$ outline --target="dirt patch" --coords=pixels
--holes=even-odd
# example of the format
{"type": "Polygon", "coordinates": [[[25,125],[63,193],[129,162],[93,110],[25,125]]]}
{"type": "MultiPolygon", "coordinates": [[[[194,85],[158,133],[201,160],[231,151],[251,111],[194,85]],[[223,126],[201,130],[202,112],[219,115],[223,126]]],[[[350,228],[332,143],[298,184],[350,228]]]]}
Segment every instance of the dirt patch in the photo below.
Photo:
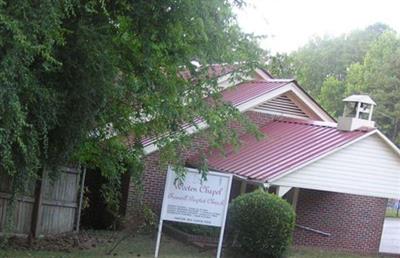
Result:
{"type": "Polygon", "coordinates": [[[36,250],[57,251],[70,252],[75,249],[81,249],[79,250],[95,248],[100,245],[108,243],[112,243],[117,237],[117,235],[110,232],[106,234],[101,234],[90,232],[83,231],[78,234],[68,234],[49,236],[32,240],[27,238],[19,237],[12,237],[8,239],[5,245],[7,249],[20,250],[36,250]]]}

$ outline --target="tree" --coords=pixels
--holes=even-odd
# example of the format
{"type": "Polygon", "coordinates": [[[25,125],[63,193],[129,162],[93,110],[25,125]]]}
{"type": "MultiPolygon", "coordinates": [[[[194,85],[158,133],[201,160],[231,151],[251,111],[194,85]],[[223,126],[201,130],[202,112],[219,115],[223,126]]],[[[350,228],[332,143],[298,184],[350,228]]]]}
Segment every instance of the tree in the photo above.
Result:
{"type": "Polygon", "coordinates": [[[270,58],[268,65],[272,74],[285,75],[290,71],[303,87],[313,96],[317,96],[323,107],[334,116],[342,114],[342,97],[354,94],[369,94],[377,103],[377,107],[374,113],[374,117],[380,129],[396,144],[400,144],[399,128],[400,124],[400,97],[399,93],[400,85],[400,63],[399,36],[395,31],[386,25],[379,23],[370,26],[363,30],[359,30],[337,37],[315,38],[294,53],[287,55],[279,54],[270,58]]]}
{"type": "Polygon", "coordinates": [[[266,69],[274,76],[278,78],[293,78],[296,73],[296,69],[294,66],[293,62],[293,58],[289,55],[285,53],[277,53],[274,55],[270,56],[270,57],[266,65],[266,69]]]}
{"type": "Polygon", "coordinates": [[[313,96],[320,96],[322,85],[327,78],[331,76],[335,77],[338,81],[345,81],[347,74],[347,70],[350,65],[357,62],[362,62],[366,53],[373,42],[385,31],[393,31],[386,24],[376,23],[363,30],[356,30],[349,33],[336,37],[316,37],[310,40],[307,44],[291,54],[286,58],[280,54],[272,57],[270,63],[272,66],[271,71],[284,71],[286,70],[291,71],[289,77],[295,77],[302,86],[313,96]],[[275,59],[284,61],[277,64],[275,59]],[[285,67],[280,69],[283,63],[285,67]]]}
{"type": "Polygon", "coordinates": [[[363,30],[356,30],[351,32],[351,33],[332,38],[318,38],[308,45],[293,55],[301,59],[296,67],[300,67],[299,78],[300,83],[303,85],[303,80],[305,86],[312,94],[319,95],[322,84],[327,77],[332,76],[336,77],[338,80],[342,81],[346,80],[347,70],[350,65],[357,62],[362,62],[366,53],[373,42],[385,31],[389,31],[392,29],[386,25],[379,23],[369,26],[363,30]],[[303,69],[298,65],[304,65],[303,69]]]}
{"type": "Polygon", "coordinates": [[[362,67],[352,68],[354,73],[363,75],[357,75],[356,85],[358,85],[357,91],[368,94],[378,103],[374,115],[377,124],[380,128],[390,139],[398,144],[400,143],[399,131],[400,119],[400,58],[400,39],[398,34],[393,32],[385,32],[371,47],[365,57],[362,67]]]}
{"type": "Polygon", "coordinates": [[[237,66],[236,76],[247,73],[256,65],[261,52],[252,36],[241,32],[232,13],[232,7],[244,5],[242,1],[224,1],[220,0],[202,1],[184,0],[150,1],[146,0],[88,1],[65,0],[59,1],[17,1],[0,1],[0,171],[11,176],[15,191],[22,191],[28,179],[38,178],[42,169],[76,162],[99,167],[105,177],[116,182],[126,170],[135,171],[141,166],[143,151],[140,139],[147,136],[161,137],[157,143],[162,149],[164,159],[180,165],[179,152],[189,141],[183,127],[184,122],[195,125],[195,120],[200,117],[208,123],[213,144],[222,144],[235,136],[223,124],[231,119],[238,119],[253,129],[236,109],[221,102],[215,78],[210,77],[209,64],[220,63],[237,66]],[[204,101],[205,96],[214,99],[212,103],[204,101]],[[190,79],[182,75],[183,70],[190,74],[190,79]],[[196,64],[202,64],[200,70],[196,64]]]}
{"type": "Polygon", "coordinates": [[[345,96],[349,96],[353,94],[363,94],[365,90],[364,87],[365,87],[364,76],[364,68],[363,64],[358,63],[354,63],[349,67],[346,80],[345,92],[345,96]]]}
{"type": "Polygon", "coordinates": [[[331,76],[326,79],[323,83],[319,97],[320,102],[321,104],[332,116],[337,117],[342,114],[343,110],[343,104],[342,100],[344,96],[344,92],[345,88],[344,89],[343,83],[334,77],[331,76]]]}

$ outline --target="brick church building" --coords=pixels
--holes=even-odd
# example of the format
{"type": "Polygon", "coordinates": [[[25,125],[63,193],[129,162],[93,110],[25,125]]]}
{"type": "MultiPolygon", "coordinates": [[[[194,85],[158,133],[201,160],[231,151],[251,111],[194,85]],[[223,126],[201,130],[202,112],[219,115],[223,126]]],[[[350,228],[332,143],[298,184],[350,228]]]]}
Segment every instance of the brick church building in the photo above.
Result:
{"type": "MultiPolygon", "coordinates": [[[[235,151],[228,146],[223,157],[218,151],[210,150],[207,141],[197,134],[195,128],[186,128],[194,137],[191,150],[184,154],[189,167],[196,167],[196,157],[200,151],[209,150],[208,166],[210,170],[225,173],[231,173],[234,177],[231,193],[232,198],[261,186],[289,201],[296,211],[297,218],[293,244],[300,246],[309,246],[363,253],[378,253],[387,201],[390,197],[400,199],[400,150],[376,128],[372,119],[373,108],[376,104],[366,95],[354,95],[344,100],[346,108],[342,117],[337,121],[332,117],[309,95],[301,88],[295,80],[287,79],[275,79],[267,72],[261,69],[256,69],[252,77],[247,81],[233,85],[229,85],[229,73],[221,74],[218,81],[223,89],[223,100],[232,105],[251,119],[265,136],[259,141],[244,131],[240,137],[242,144],[239,150],[235,151]]],[[[166,168],[160,168],[158,148],[150,138],[142,142],[146,148],[145,169],[142,181],[144,189],[143,201],[156,213],[160,214],[166,175],[166,168]]],[[[130,185],[127,189],[127,213],[134,209],[135,185],[130,185]]]]}

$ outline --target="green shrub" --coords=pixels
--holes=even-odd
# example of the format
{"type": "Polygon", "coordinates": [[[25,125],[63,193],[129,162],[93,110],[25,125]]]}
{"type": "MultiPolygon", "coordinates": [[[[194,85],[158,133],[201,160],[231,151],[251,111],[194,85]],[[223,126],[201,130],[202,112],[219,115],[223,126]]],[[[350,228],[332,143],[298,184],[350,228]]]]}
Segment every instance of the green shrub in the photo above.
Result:
{"type": "Polygon", "coordinates": [[[233,200],[229,209],[229,228],[237,235],[237,239],[240,246],[241,250],[252,257],[264,257],[277,258],[282,256],[290,244],[295,223],[295,214],[293,209],[289,203],[273,194],[268,193],[260,190],[240,196],[233,200]]]}

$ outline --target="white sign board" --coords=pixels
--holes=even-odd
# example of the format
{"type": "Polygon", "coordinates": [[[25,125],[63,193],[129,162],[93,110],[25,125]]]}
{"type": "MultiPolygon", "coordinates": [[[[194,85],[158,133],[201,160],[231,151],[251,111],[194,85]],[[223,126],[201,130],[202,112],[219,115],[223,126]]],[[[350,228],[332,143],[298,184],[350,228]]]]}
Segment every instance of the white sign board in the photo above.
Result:
{"type": "Polygon", "coordinates": [[[229,191],[232,175],[213,172],[208,172],[206,181],[202,180],[201,176],[197,170],[189,170],[183,181],[179,184],[175,182],[176,177],[175,172],[170,169],[168,171],[164,195],[163,207],[161,216],[165,220],[189,223],[213,226],[221,227],[224,221],[224,213],[229,201],[229,191]]]}
{"type": "Polygon", "coordinates": [[[232,175],[214,172],[207,172],[207,180],[202,180],[201,175],[197,170],[188,168],[185,178],[180,182],[176,180],[177,176],[173,170],[169,167],[165,187],[161,215],[155,257],[158,257],[159,245],[161,234],[163,220],[221,227],[220,242],[218,248],[217,257],[220,257],[224,229],[229,200],[232,179],[232,175]]]}

